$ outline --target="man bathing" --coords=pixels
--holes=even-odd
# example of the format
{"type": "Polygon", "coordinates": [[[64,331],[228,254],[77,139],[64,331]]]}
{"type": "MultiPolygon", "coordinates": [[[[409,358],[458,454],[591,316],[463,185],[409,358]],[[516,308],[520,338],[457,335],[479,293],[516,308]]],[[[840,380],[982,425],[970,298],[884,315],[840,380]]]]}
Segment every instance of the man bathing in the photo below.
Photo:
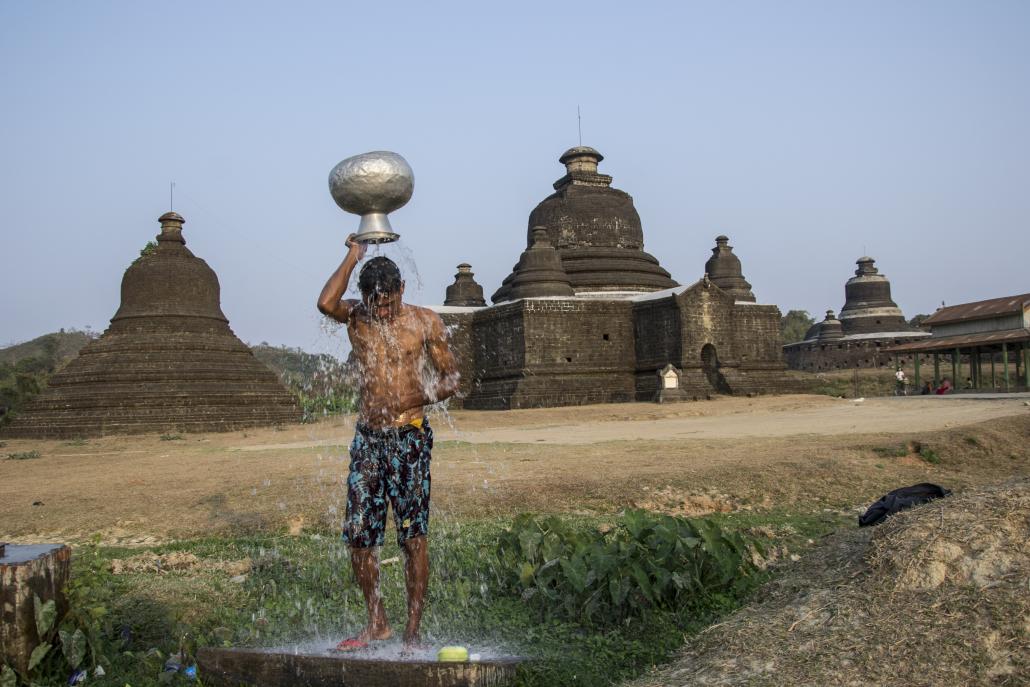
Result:
{"type": "Polygon", "coordinates": [[[338,651],[366,648],[371,641],[388,639],[392,635],[379,590],[378,548],[384,543],[387,503],[391,504],[399,545],[404,553],[408,617],[403,637],[406,647],[417,646],[429,570],[427,542],[430,489],[430,465],[433,434],[424,413],[424,406],[450,397],[457,391],[459,375],[440,317],[430,310],[402,303],[404,284],[396,264],[384,257],[374,257],[362,267],[357,281],[362,300],[342,299],[355,265],[364,257],[366,246],[353,240],[353,234],[347,238],[348,254],[324,286],[318,301],[319,311],[346,325],[358,367],[360,383],[360,409],[350,455],[346,517],[342,537],[350,545],[353,570],[366,602],[368,621],[363,631],[337,645],[338,651]]]}

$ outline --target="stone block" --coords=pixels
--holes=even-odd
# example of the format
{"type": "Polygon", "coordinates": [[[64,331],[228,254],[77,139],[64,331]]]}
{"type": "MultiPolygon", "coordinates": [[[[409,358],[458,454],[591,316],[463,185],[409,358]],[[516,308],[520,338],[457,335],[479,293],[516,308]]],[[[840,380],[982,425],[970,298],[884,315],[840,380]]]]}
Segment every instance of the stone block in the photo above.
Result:
{"type": "Polygon", "coordinates": [[[71,548],[60,544],[16,545],[7,544],[0,549],[0,663],[6,663],[22,674],[27,674],[31,652],[47,638],[40,637],[37,630],[35,614],[35,597],[43,603],[54,600],[57,612],[54,627],[69,610],[65,590],[70,574],[71,548]]]}
{"type": "Polygon", "coordinates": [[[463,663],[445,663],[425,660],[395,661],[328,653],[306,653],[260,649],[236,649],[202,648],[198,653],[199,674],[204,683],[216,687],[368,687],[502,687],[512,684],[519,659],[512,658],[463,663]]]}

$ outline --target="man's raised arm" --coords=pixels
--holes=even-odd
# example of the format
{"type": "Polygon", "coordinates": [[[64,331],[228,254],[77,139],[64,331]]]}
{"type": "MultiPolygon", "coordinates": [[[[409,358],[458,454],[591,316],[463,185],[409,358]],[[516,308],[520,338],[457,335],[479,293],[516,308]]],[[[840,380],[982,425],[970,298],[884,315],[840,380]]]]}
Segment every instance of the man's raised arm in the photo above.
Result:
{"type": "Polygon", "coordinates": [[[348,252],[341,264],[328,280],[322,290],[317,303],[318,310],[324,314],[342,323],[346,323],[357,301],[351,300],[343,300],[342,295],[346,291],[349,280],[355,266],[364,257],[366,245],[353,240],[355,235],[351,234],[346,241],[348,252]]]}
{"type": "Polygon", "coordinates": [[[439,315],[430,311],[427,318],[429,321],[426,342],[427,353],[437,373],[434,388],[427,390],[427,395],[431,396],[430,402],[439,402],[452,396],[459,390],[460,376],[458,371],[457,362],[448,344],[446,330],[439,315]]]}

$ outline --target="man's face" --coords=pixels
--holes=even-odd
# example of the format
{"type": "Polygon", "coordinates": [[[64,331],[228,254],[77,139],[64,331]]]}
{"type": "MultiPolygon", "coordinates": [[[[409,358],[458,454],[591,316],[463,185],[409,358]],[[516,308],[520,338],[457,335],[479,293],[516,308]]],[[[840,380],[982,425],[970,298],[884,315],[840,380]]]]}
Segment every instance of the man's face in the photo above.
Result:
{"type": "Polygon", "coordinates": [[[403,284],[397,291],[386,293],[374,292],[370,294],[363,294],[362,300],[367,311],[372,319],[379,320],[389,320],[396,316],[399,312],[402,301],[403,289],[403,284]]]}

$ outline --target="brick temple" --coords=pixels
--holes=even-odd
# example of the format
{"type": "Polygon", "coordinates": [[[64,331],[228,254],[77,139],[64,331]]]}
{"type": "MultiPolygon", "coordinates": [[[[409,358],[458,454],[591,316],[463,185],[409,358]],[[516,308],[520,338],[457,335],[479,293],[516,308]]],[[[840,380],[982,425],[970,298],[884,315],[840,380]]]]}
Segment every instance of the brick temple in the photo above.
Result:
{"type": "Polygon", "coordinates": [[[185,220],[173,211],[160,216],[161,229],[155,249],[129,265],[122,278],[120,306],[103,335],[85,346],[76,358],[50,378],[47,389],[27,405],[3,432],[5,436],[31,438],[69,438],[125,433],[192,431],[220,431],[301,421],[301,411],[295,398],[234,333],[220,307],[220,285],[214,271],[186,247],[181,228],[185,220]]]}
{"type": "Polygon", "coordinates": [[[469,264],[462,263],[439,312],[451,331],[452,343],[461,365],[463,405],[468,408],[495,409],[656,400],[665,386],[664,398],[703,398],[713,394],[765,393],[795,390],[799,385],[786,374],[780,334],[780,310],[774,305],[759,304],[726,237],[720,235],[699,279],[687,285],[678,284],[655,257],[645,252],[641,222],[630,195],[611,186],[613,177],[597,171],[603,156],[591,147],[572,147],[559,158],[567,173],[553,184],[554,191],[529,214],[526,249],[487,305],[469,264]]]}
{"type": "MultiPolygon", "coordinates": [[[[890,281],[874,267],[875,259],[864,255],[856,261],[858,268],[845,285],[845,303],[838,318],[831,309],[826,311],[825,319],[810,328],[802,341],[786,345],[784,349],[786,361],[791,369],[807,371],[884,367],[896,363],[891,355],[885,352],[887,347],[920,340],[931,335],[927,332],[908,324],[901,310],[892,299],[890,281]]],[[[902,356],[897,362],[906,364],[910,361],[902,356]]]]}

